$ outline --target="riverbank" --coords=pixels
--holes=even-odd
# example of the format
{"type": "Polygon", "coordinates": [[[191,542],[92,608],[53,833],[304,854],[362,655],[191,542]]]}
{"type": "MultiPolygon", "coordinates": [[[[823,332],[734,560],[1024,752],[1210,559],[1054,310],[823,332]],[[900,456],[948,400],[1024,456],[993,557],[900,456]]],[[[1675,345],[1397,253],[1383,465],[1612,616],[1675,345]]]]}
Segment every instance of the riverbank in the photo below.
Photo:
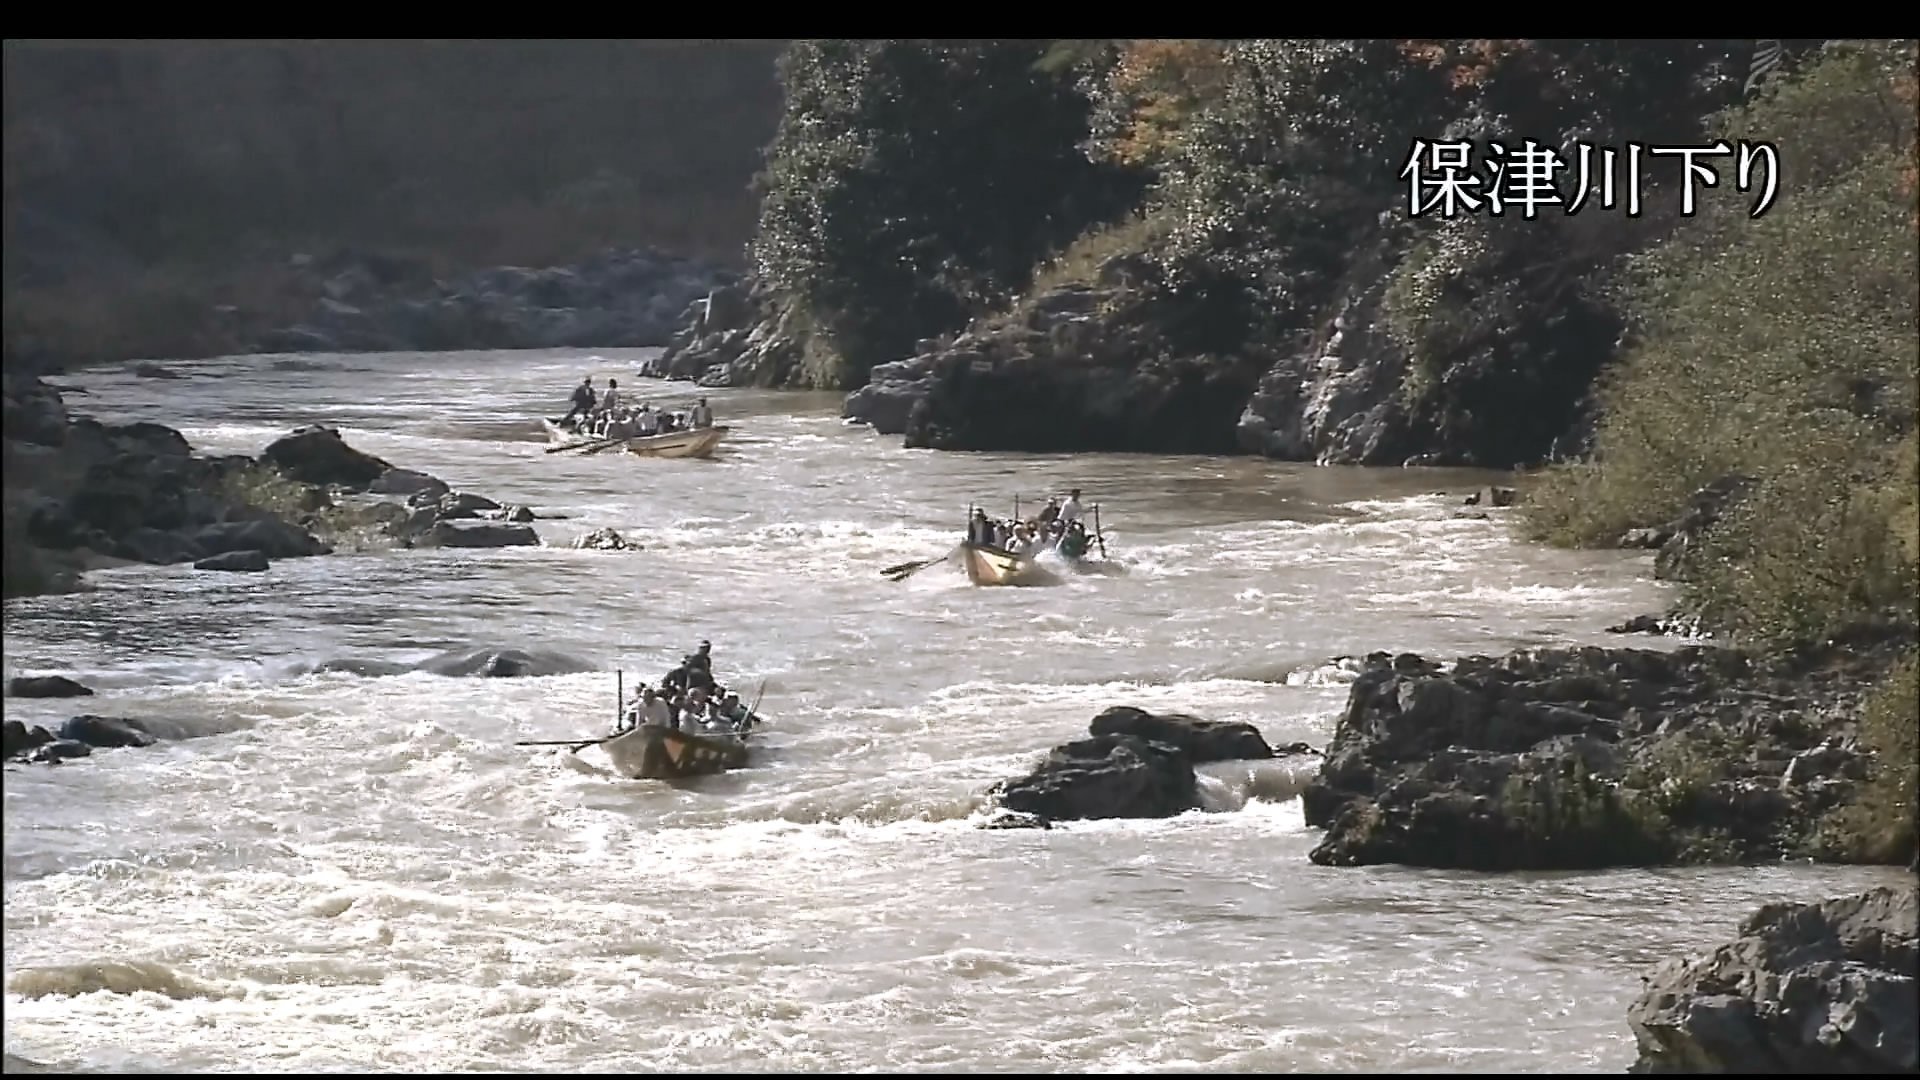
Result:
{"type": "Polygon", "coordinates": [[[8,373],[4,389],[7,598],[76,591],[86,570],[125,565],[193,563],[196,569],[223,572],[265,572],[272,560],[332,554],[338,547],[358,549],[371,545],[489,547],[537,544],[534,509],[504,505],[476,493],[454,491],[442,480],[353,449],[329,426],[303,426],[273,441],[258,455],[199,456],[177,429],[154,423],[108,424],[69,412],[61,389],[38,377],[8,373]]]}

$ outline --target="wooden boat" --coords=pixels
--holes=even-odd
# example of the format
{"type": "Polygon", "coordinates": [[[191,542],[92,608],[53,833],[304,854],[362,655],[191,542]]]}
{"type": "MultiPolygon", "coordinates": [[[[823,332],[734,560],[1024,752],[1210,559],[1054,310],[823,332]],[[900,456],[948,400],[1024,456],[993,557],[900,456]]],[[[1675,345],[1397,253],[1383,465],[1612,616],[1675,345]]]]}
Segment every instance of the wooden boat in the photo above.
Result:
{"type": "Polygon", "coordinates": [[[960,546],[961,558],[970,581],[976,585],[1012,585],[1016,586],[1050,584],[1058,580],[1057,576],[1032,557],[1016,555],[998,548],[963,542],[960,546]]]}
{"type": "MultiPolygon", "coordinates": [[[[676,458],[705,458],[711,455],[730,430],[726,425],[676,431],[660,435],[632,437],[624,441],[624,449],[629,453],[643,457],[676,458]]],[[[608,443],[606,439],[584,438],[544,417],[542,423],[551,445],[557,448],[587,447],[599,443],[608,443]]]]}
{"type": "Polygon", "coordinates": [[[600,745],[617,772],[630,779],[679,779],[716,773],[745,766],[748,760],[746,735],[723,732],[692,732],[650,724],[640,726],[606,741],[600,745]]]}

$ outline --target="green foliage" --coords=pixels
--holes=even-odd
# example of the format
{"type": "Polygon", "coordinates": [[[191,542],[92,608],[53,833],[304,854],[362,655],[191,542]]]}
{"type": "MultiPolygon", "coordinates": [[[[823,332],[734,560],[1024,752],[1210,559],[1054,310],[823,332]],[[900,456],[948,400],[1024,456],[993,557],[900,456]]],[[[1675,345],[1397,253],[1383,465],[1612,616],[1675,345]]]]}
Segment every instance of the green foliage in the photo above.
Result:
{"type": "Polygon", "coordinates": [[[1130,199],[1131,191],[1104,188],[1105,171],[1078,151],[1087,123],[1087,104],[1063,74],[1048,73],[1048,41],[949,41],[884,39],[800,41],[780,61],[786,107],[763,174],[760,228],[751,252],[759,275],[794,301],[815,331],[810,340],[829,351],[835,363],[812,374],[817,385],[858,386],[872,365],[907,354],[916,339],[955,329],[974,316],[1004,305],[1027,283],[1036,263],[1130,199]]]}
{"type": "Polygon", "coordinates": [[[1868,701],[1861,724],[1861,740],[1877,754],[1866,787],[1855,804],[1862,855],[1877,862],[1899,861],[1913,856],[1920,823],[1920,717],[1920,654],[1909,653],[1868,701]]]}
{"type": "Polygon", "coordinates": [[[1750,220],[1751,198],[1726,185],[1707,193],[1699,220],[1635,262],[1620,292],[1632,302],[1639,342],[1603,383],[1594,461],[1549,474],[1527,511],[1536,534],[1565,543],[1608,543],[1628,528],[1675,519],[1692,491],[1734,472],[1758,482],[1710,535],[1702,571],[1688,586],[1687,602],[1715,628],[1760,642],[1803,640],[1888,606],[1912,614],[1916,581],[1913,527],[1916,307],[1914,201],[1907,177],[1914,160],[1914,115],[1895,95],[1903,54],[1882,45],[1830,45],[1818,62],[1714,125],[1729,137],[1778,137],[1785,156],[1783,196],[1766,217],[1750,220]]]}

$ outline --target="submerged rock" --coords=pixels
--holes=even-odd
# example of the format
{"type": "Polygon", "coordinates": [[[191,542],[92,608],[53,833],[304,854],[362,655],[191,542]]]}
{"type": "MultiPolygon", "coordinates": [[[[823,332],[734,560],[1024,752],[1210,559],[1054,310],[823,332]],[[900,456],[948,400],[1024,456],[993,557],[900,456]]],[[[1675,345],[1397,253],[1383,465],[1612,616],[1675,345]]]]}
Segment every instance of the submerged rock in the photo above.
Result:
{"type": "Polygon", "coordinates": [[[229,552],[196,561],[193,565],[196,570],[247,572],[261,572],[269,569],[269,561],[264,553],[257,550],[250,549],[229,552]]]}
{"type": "Polygon", "coordinates": [[[616,530],[610,527],[605,527],[573,540],[572,546],[577,549],[598,550],[639,550],[642,545],[629,540],[616,530]]]}
{"type": "Polygon", "coordinates": [[[1769,903],[1743,923],[1735,940],[1702,957],[1672,959],[1658,966],[1627,1013],[1640,1053],[1630,1073],[1717,1072],[1752,1073],[1913,1073],[1920,1068],[1920,995],[1916,994],[1920,940],[1915,930],[1920,893],[1909,883],[1811,904],[1769,903]]]}
{"type": "Polygon", "coordinates": [[[13,697],[30,698],[49,698],[87,696],[94,694],[93,690],[68,677],[60,675],[22,676],[11,679],[8,685],[8,695],[13,697]]]}
{"type": "Polygon", "coordinates": [[[531,527],[519,524],[487,523],[471,523],[441,520],[432,526],[416,544],[420,546],[463,548],[495,548],[513,546],[538,546],[539,538],[531,527]]]}

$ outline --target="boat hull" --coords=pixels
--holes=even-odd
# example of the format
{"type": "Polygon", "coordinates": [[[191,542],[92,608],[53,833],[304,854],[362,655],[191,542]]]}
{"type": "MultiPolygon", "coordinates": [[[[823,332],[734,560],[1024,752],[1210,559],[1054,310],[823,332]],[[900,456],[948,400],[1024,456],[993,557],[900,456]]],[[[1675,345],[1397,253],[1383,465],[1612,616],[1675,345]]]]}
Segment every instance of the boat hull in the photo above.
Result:
{"type": "Polygon", "coordinates": [[[990,586],[1001,585],[1016,586],[1049,584],[1058,580],[1056,576],[1031,557],[1015,555],[1000,549],[964,542],[961,546],[961,557],[969,580],[976,586],[990,586]]]}
{"type": "Polygon", "coordinates": [[[728,427],[716,426],[635,439],[628,442],[625,447],[630,454],[645,457],[678,458],[708,458],[729,431],[728,427]]]}
{"type": "MultiPolygon", "coordinates": [[[[623,444],[627,452],[636,456],[666,458],[703,458],[711,455],[730,430],[726,425],[677,431],[661,435],[630,438],[623,444]]],[[[604,440],[583,438],[548,419],[542,418],[542,425],[551,446],[587,446],[604,440]]]]}
{"type": "Polygon", "coordinates": [[[713,733],[695,733],[652,725],[643,725],[602,743],[602,748],[618,773],[630,779],[680,779],[717,773],[745,766],[748,760],[746,741],[742,737],[713,733]]]}

